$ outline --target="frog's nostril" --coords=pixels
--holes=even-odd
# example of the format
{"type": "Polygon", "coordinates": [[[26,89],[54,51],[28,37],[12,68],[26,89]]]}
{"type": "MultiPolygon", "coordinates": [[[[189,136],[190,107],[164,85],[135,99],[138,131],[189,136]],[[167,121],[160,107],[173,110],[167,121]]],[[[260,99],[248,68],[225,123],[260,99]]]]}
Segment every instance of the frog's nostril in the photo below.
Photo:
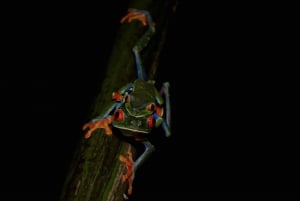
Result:
{"type": "Polygon", "coordinates": [[[132,126],[136,127],[140,127],[142,125],[142,121],[140,120],[132,120],[131,123],[132,126]]]}
{"type": "Polygon", "coordinates": [[[134,107],[132,113],[133,111],[133,115],[136,115],[138,112],[139,111],[135,108],[134,107]]]}

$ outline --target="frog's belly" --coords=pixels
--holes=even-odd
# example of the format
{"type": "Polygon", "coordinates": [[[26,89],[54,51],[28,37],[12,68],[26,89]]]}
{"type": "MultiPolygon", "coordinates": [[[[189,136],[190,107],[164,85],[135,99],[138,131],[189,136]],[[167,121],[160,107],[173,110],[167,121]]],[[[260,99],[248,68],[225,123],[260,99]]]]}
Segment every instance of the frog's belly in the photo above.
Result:
{"type": "Polygon", "coordinates": [[[133,138],[137,141],[142,141],[146,139],[147,138],[147,134],[149,133],[134,132],[129,130],[121,129],[120,130],[123,136],[130,137],[128,138],[133,138]]]}

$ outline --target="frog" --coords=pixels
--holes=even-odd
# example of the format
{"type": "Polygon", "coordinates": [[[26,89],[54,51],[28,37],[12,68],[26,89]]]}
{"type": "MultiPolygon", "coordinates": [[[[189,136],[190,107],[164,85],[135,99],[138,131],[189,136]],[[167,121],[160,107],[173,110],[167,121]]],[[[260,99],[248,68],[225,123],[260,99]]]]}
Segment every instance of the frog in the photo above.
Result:
{"type": "Polygon", "coordinates": [[[112,127],[119,129],[123,136],[134,139],[135,142],[142,143],[144,148],[143,152],[138,156],[136,160],[133,160],[132,151],[128,150],[127,155],[120,155],[119,158],[120,162],[125,164],[127,172],[123,175],[122,180],[124,182],[128,182],[127,196],[132,194],[132,187],[136,172],[139,168],[153,152],[155,149],[154,145],[150,142],[149,137],[154,128],[162,127],[165,135],[168,139],[171,135],[171,115],[170,92],[170,83],[165,81],[159,91],[155,86],[155,80],[147,79],[141,60],[140,52],[147,46],[151,38],[155,32],[155,25],[149,12],[145,10],[130,8],[125,16],[120,21],[120,23],[130,22],[133,20],[137,20],[141,22],[143,26],[149,26],[146,32],[141,36],[132,49],[135,61],[137,73],[137,78],[133,81],[126,84],[118,90],[112,93],[112,98],[113,102],[112,106],[108,109],[104,115],[93,119],[89,122],[83,125],[82,129],[87,130],[84,136],[86,140],[89,139],[97,128],[104,129],[106,135],[113,135],[112,127]]]}

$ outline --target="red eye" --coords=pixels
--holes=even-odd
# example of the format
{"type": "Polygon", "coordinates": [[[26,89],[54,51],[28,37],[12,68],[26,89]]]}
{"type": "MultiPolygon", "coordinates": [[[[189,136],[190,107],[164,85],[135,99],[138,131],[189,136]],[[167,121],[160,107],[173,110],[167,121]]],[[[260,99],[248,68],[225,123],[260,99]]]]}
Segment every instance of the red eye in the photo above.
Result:
{"type": "Polygon", "coordinates": [[[116,92],[113,92],[112,95],[112,99],[119,102],[122,101],[123,97],[120,93],[116,92]]]}
{"type": "Polygon", "coordinates": [[[156,106],[152,103],[148,105],[147,108],[148,111],[154,111],[155,107],[156,106]]]}
{"type": "Polygon", "coordinates": [[[122,121],[124,118],[124,112],[120,109],[118,109],[114,114],[114,120],[118,121],[122,121]]]}
{"type": "Polygon", "coordinates": [[[149,127],[152,128],[155,124],[155,120],[153,116],[153,115],[149,117],[147,121],[149,127]]]}

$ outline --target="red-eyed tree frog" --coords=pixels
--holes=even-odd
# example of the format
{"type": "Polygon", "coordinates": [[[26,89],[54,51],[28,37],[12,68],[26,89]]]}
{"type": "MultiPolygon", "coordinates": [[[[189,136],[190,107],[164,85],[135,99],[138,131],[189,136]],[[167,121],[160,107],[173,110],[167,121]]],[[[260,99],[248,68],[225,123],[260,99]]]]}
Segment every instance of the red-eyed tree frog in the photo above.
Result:
{"type": "Polygon", "coordinates": [[[112,134],[111,126],[120,129],[124,136],[132,137],[143,144],[145,148],[142,154],[134,161],[132,158],[132,153],[130,152],[127,157],[122,155],[120,157],[120,161],[126,164],[127,172],[123,177],[123,182],[128,182],[129,186],[127,193],[128,195],[132,194],[132,184],[136,171],[149,155],[154,151],[154,147],[148,139],[148,135],[152,132],[152,128],[162,126],[166,137],[170,137],[171,133],[170,128],[170,110],[169,87],[169,83],[165,82],[159,92],[154,85],[154,80],[147,80],[143,68],[139,52],[145,47],[146,47],[151,37],[155,32],[154,24],[148,11],[133,9],[129,9],[128,14],[121,19],[121,23],[130,22],[133,20],[139,20],[145,26],[149,25],[147,30],[133,48],[137,71],[137,79],[132,82],[127,84],[116,92],[113,92],[112,97],[114,103],[106,113],[105,115],[91,120],[83,126],[83,130],[89,129],[85,135],[86,139],[90,138],[94,130],[100,128],[105,129],[105,132],[108,136],[112,134]]]}

